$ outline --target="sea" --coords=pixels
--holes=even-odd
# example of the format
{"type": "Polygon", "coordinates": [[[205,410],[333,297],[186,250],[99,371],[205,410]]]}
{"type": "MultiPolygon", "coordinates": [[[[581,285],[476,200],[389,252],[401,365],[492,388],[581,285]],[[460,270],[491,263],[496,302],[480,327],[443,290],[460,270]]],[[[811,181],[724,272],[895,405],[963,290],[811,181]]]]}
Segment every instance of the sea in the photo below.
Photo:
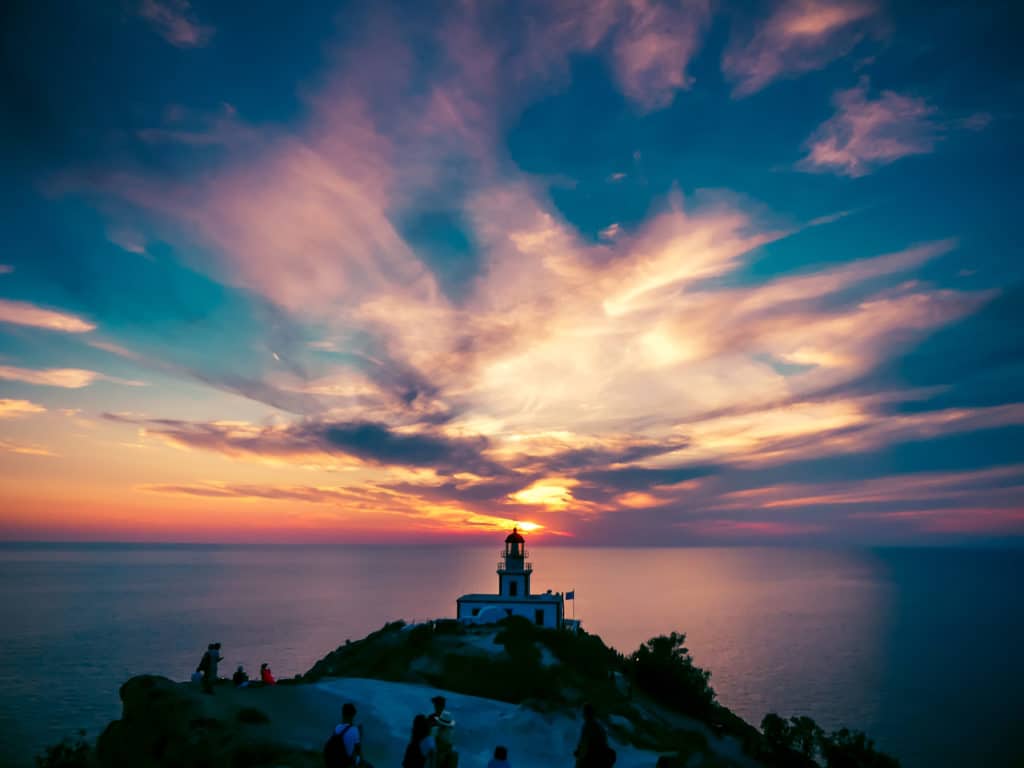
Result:
{"type": "MultiPolygon", "coordinates": [[[[843,726],[868,732],[879,747],[897,756],[906,768],[1021,765],[1024,748],[1024,549],[590,548],[539,545],[532,548],[533,590],[574,591],[567,614],[625,654],[653,636],[682,631],[696,664],[710,671],[718,700],[755,725],[767,713],[810,715],[827,730],[843,726]]],[[[393,620],[419,621],[453,616],[459,594],[496,591],[498,547],[252,546],[0,543],[0,764],[26,767],[43,747],[83,728],[91,738],[121,712],[117,688],[132,675],[150,673],[186,680],[209,642],[221,642],[228,675],[240,663],[252,674],[266,661],[279,678],[299,674],[347,639],[357,639],[393,620]]]]}

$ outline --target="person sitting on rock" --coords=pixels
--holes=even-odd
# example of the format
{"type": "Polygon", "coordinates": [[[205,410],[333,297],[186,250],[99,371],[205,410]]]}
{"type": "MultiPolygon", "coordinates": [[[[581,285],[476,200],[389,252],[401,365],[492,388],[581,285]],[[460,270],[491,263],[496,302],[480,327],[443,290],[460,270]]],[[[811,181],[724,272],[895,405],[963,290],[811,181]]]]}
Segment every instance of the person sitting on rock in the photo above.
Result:
{"type": "Polygon", "coordinates": [[[232,677],[232,681],[235,687],[241,688],[242,687],[247,687],[249,683],[249,677],[244,670],[243,665],[238,665],[238,666],[232,677]]]}
{"type": "Polygon", "coordinates": [[[508,760],[508,749],[504,746],[496,746],[494,752],[494,756],[489,762],[487,768],[511,768],[511,764],[508,760]]]}
{"type": "Polygon", "coordinates": [[[276,685],[276,681],[269,667],[268,663],[262,663],[260,669],[260,676],[261,682],[265,685],[276,685]]]}

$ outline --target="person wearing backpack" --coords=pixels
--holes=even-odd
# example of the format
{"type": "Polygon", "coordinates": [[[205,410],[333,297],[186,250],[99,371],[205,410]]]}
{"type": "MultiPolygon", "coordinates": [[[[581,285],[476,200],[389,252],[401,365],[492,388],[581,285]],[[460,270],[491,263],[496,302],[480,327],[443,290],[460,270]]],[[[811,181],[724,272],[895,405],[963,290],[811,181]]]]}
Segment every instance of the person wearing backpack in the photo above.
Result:
{"type": "Polygon", "coordinates": [[[586,703],[582,707],[583,723],[580,739],[574,754],[576,760],[575,764],[576,768],[610,768],[614,765],[617,756],[614,750],[608,745],[606,733],[598,722],[592,704],[586,703]]]}
{"type": "Polygon", "coordinates": [[[414,718],[410,740],[406,747],[402,763],[402,768],[436,768],[436,747],[434,739],[431,733],[431,721],[425,715],[419,714],[414,718]]]}
{"type": "Polygon", "coordinates": [[[325,768],[350,768],[355,765],[364,768],[373,768],[370,764],[363,759],[360,728],[353,723],[357,711],[355,705],[347,701],[342,707],[341,716],[341,723],[336,726],[334,731],[325,744],[324,751],[325,768]]]}

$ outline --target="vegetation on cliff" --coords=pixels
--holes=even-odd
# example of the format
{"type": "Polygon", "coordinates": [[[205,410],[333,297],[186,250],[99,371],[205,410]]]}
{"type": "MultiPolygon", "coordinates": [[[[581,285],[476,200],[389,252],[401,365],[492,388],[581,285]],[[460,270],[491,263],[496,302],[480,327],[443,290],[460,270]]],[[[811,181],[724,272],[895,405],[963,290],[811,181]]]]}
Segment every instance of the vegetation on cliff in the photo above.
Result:
{"type": "MultiPolygon", "coordinates": [[[[618,743],[667,756],[670,765],[747,766],[758,764],[775,768],[892,768],[899,763],[878,751],[863,734],[842,730],[827,736],[811,719],[766,716],[759,731],[718,703],[708,673],[695,665],[680,632],[650,639],[628,656],[606,646],[597,635],[540,628],[515,616],[496,626],[466,626],[450,620],[410,626],[396,621],[358,641],[346,643],[317,662],[306,674],[277,686],[277,693],[298,702],[306,696],[304,686],[326,678],[361,678],[426,685],[453,692],[516,704],[556,717],[573,716],[584,701],[592,702],[618,743]]],[[[94,751],[80,741],[54,746],[36,762],[39,768],[101,768],[129,764],[141,766],[200,765],[250,766],[275,765],[303,766],[317,764],[317,755],[283,746],[265,712],[254,706],[259,697],[233,703],[199,695],[191,687],[144,675],[127,682],[120,691],[125,713],[103,732],[94,751]]]]}

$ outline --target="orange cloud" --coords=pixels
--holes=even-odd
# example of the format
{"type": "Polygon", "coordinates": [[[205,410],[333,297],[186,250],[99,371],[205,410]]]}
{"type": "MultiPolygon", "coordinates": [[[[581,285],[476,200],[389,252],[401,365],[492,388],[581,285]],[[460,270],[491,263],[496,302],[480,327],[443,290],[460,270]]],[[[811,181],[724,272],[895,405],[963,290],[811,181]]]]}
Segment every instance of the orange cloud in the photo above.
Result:
{"type": "Polygon", "coordinates": [[[0,299],[0,322],[40,328],[71,333],[85,333],[95,329],[96,325],[72,314],[42,308],[30,303],[0,299]]]}
{"type": "Polygon", "coordinates": [[[0,399],[0,419],[7,419],[45,412],[46,408],[30,401],[17,399],[6,399],[0,399]]]}

